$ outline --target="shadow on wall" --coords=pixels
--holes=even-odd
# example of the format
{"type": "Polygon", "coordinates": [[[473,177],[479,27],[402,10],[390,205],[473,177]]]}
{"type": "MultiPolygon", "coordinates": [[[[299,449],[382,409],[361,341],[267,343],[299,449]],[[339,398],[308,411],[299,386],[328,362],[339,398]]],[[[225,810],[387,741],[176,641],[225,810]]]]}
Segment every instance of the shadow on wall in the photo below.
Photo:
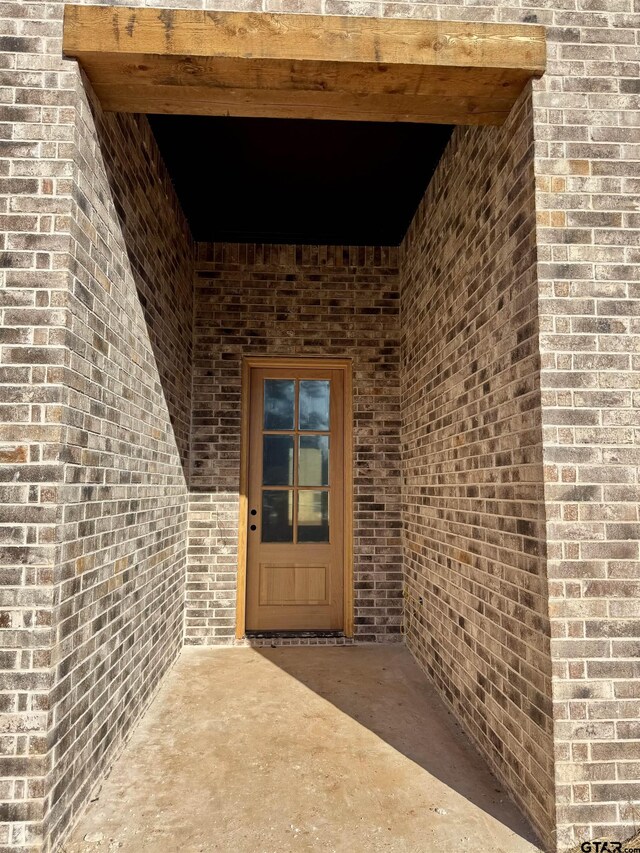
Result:
{"type": "Polygon", "coordinates": [[[45,830],[48,845],[54,850],[135,722],[146,707],[162,675],[178,655],[183,635],[187,513],[187,479],[191,385],[193,246],[145,117],[103,114],[86,81],[74,76],[73,111],[75,156],[70,224],[67,355],[70,368],[66,383],[65,481],[59,492],[60,530],[54,578],[54,682],[50,695],[50,725],[48,747],[53,758],[47,780],[45,830]]]}
{"type": "MultiPolygon", "coordinates": [[[[85,82],[100,146],[103,164],[126,252],[119,274],[133,276],[155,362],[143,366],[147,375],[160,382],[186,482],[189,478],[189,460],[193,318],[193,280],[194,246],[190,231],[146,116],[104,112],[93,99],[91,89],[85,82]],[[134,158],[129,154],[132,145],[137,146],[139,156],[134,158]]],[[[133,336],[129,344],[133,355],[143,360],[148,357],[133,336]]]]}
{"type": "Polygon", "coordinates": [[[391,661],[391,666],[382,666],[377,650],[359,647],[356,655],[350,655],[351,649],[331,650],[325,648],[315,649],[254,649],[262,656],[375,734],[395,749],[524,840],[537,845],[538,840],[501,785],[494,777],[432,687],[407,653],[391,661]],[[475,755],[476,761],[470,761],[470,755],[475,755]],[[336,666],[336,653],[341,656],[336,666]],[[369,654],[369,666],[364,662],[369,654]]]}

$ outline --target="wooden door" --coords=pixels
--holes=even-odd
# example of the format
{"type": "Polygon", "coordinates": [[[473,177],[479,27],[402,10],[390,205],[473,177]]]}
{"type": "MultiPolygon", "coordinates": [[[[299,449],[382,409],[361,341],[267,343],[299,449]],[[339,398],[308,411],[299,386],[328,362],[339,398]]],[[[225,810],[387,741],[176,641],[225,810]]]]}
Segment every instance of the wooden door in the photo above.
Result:
{"type": "Polygon", "coordinates": [[[285,368],[253,367],[250,372],[249,419],[246,630],[251,631],[301,631],[340,630],[344,628],[345,444],[344,371],[293,363],[285,368]]]}

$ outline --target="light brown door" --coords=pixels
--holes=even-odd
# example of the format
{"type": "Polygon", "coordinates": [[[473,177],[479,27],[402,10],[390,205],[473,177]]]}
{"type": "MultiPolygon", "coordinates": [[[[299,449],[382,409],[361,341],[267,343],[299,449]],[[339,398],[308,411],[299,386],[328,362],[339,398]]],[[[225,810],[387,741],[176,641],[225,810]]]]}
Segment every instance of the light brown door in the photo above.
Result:
{"type": "Polygon", "coordinates": [[[251,368],[250,375],[247,561],[247,594],[246,627],[248,631],[291,631],[342,630],[344,617],[344,370],[300,366],[289,368],[251,368]]]}

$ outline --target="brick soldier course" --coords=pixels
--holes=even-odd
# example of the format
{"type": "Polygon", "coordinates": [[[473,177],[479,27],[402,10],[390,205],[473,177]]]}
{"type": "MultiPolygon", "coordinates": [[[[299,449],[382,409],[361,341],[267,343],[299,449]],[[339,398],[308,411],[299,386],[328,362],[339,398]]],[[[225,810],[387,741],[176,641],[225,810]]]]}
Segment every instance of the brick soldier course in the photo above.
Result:
{"type": "Polygon", "coordinates": [[[2,851],[56,850],[184,644],[232,642],[237,520],[239,360],[242,354],[289,352],[354,358],[356,641],[397,641],[403,638],[550,849],[567,850],[585,838],[627,839],[637,830],[640,777],[639,391],[640,363],[640,7],[637,0],[583,0],[387,3],[317,0],[263,5],[251,1],[233,8],[542,24],[547,27],[548,70],[524,92],[503,128],[456,129],[401,248],[194,246],[145,117],[103,114],[75,62],[61,59],[62,2],[4,2],[0,38],[0,195],[3,225],[0,353],[2,514],[2,851]]]}

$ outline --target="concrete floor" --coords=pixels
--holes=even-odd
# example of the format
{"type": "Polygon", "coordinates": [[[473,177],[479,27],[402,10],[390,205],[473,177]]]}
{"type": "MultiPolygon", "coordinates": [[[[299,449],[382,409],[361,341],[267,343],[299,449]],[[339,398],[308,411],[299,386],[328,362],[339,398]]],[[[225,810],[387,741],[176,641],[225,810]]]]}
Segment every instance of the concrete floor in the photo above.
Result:
{"type": "Polygon", "coordinates": [[[532,853],[538,849],[530,829],[433,692],[403,646],[337,648],[227,649],[185,649],[100,791],[98,800],[90,804],[63,850],[70,853],[129,851],[136,853],[202,853],[227,850],[236,853],[281,853],[285,851],[338,851],[346,853],[420,853],[433,850],[472,853],[532,853]]]}

